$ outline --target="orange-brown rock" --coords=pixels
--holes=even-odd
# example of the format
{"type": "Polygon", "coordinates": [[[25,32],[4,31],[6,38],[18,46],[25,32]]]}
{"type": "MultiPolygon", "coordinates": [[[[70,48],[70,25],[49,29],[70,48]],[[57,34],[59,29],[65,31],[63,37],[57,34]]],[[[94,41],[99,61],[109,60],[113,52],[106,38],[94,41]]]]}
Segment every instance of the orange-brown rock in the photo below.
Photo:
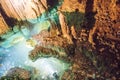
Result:
{"type": "Polygon", "coordinates": [[[107,1],[99,0],[94,0],[94,10],[96,10],[98,14],[96,16],[97,21],[99,19],[105,19],[109,17],[111,19],[109,20],[114,20],[118,19],[118,16],[120,11],[118,11],[116,10],[120,8],[117,6],[117,1],[119,0],[111,0],[107,1]]]}
{"type": "Polygon", "coordinates": [[[73,12],[77,9],[81,12],[84,13],[85,12],[86,0],[64,0],[64,1],[61,7],[60,8],[62,11],[73,12]]]}
{"type": "Polygon", "coordinates": [[[64,37],[68,39],[69,43],[73,43],[72,39],[70,35],[70,31],[66,21],[66,19],[63,13],[59,11],[59,19],[60,23],[63,36],[64,37]]]}
{"type": "Polygon", "coordinates": [[[2,34],[6,32],[7,32],[8,28],[9,30],[8,26],[2,16],[0,12],[0,34],[2,34]]]}
{"type": "Polygon", "coordinates": [[[46,0],[0,0],[0,4],[1,2],[2,7],[6,13],[9,17],[12,17],[19,20],[31,19],[36,18],[39,16],[40,16],[40,14],[46,11],[47,7],[47,5],[46,0]]]}
{"type": "Polygon", "coordinates": [[[72,26],[71,29],[71,33],[74,39],[77,39],[77,34],[74,26],[72,26]]]}
{"type": "Polygon", "coordinates": [[[119,18],[120,12],[120,2],[117,0],[111,0],[107,1],[99,0],[94,0],[94,4],[93,11],[97,13],[93,18],[95,19],[94,25],[91,27],[93,27],[90,31],[89,35],[89,39],[88,39],[90,43],[94,45],[94,35],[95,33],[100,34],[98,35],[102,37],[105,36],[103,37],[110,35],[111,35],[115,38],[116,37],[117,39],[117,32],[119,32],[120,30],[118,29],[120,25],[119,23],[120,21],[120,16],[119,18]],[[115,33],[114,30],[117,30],[115,33]]]}

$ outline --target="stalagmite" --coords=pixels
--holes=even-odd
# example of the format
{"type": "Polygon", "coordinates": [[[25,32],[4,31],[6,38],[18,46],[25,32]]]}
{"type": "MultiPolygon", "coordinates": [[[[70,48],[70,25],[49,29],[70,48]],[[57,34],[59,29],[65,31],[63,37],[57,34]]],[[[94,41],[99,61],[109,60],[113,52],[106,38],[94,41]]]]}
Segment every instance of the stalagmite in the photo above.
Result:
{"type": "Polygon", "coordinates": [[[71,28],[71,33],[74,39],[77,39],[77,34],[75,30],[75,27],[73,25],[71,28]]]}
{"type": "Polygon", "coordinates": [[[92,27],[94,28],[90,30],[88,40],[92,45],[94,47],[95,44],[93,40],[93,35],[94,35],[97,28],[98,27],[92,27]]]}
{"type": "Polygon", "coordinates": [[[60,23],[63,36],[64,37],[68,39],[70,43],[73,43],[71,36],[69,35],[70,33],[68,26],[66,22],[65,16],[64,16],[62,12],[59,11],[58,14],[59,12],[59,19],[60,23]]]}

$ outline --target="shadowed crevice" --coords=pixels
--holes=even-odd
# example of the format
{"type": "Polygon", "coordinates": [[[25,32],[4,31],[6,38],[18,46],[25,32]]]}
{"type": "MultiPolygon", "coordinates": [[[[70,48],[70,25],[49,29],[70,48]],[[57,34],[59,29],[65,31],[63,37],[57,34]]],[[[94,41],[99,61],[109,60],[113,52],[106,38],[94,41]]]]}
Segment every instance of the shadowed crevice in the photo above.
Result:
{"type": "Polygon", "coordinates": [[[94,8],[93,4],[94,6],[94,0],[87,0],[86,5],[85,12],[85,16],[87,20],[87,25],[90,25],[86,27],[88,28],[86,29],[91,29],[93,26],[94,28],[94,26],[96,19],[94,17],[96,14],[96,12],[93,12],[93,6],[94,8]]]}
{"type": "Polygon", "coordinates": [[[1,5],[0,6],[0,10],[1,14],[3,17],[6,23],[9,27],[13,27],[17,20],[8,16],[3,9],[1,5]]]}

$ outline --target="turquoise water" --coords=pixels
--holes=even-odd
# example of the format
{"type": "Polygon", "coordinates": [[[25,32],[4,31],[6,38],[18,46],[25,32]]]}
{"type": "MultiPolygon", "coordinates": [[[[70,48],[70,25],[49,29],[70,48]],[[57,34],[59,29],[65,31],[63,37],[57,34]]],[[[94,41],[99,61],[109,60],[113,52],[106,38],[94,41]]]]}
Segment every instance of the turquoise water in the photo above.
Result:
{"type": "Polygon", "coordinates": [[[43,30],[48,30],[51,26],[51,22],[48,21],[50,21],[55,22],[53,23],[58,24],[59,21],[58,16],[56,9],[52,9],[48,14],[48,12],[35,19],[27,20],[29,24],[30,22],[31,24],[27,26],[28,25],[22,25],[20,30],[19,31],[18,25],[15,25],[13,29],[13,31],[9,31],[8,34],[2,36],[2,38],[6,38],[5,39],[4,41],[0,41],[0,77],[5,75],[10,68],[19,67],[29,70],[32,72],[32,80],[36,79],[40,80],[44,79],[45,80],[59,80],[62,75],[63,74],[65,70],[69,69],[70,64],[66,63],[65,62],[53,57],[45,58],[44,57],[40,58],[33,62],[28,57],[30,51],[34,49],[35,46],[36,45],[39,44],[34,40],[32,39],[32,35],[33,36],[40,33],[43,30]],[[35,45],[33,47],[27,42],[30,38],[31,39],[35,45]]]}
{"type": "Polygon", "coordinates": [[[2,48],[4,49],[0,51],[0,58],[1,56],[0,60],[1,58],[0,62],[1,66],[0,67],[0,76],[4,75],[10,68],[17,67],[21,67],[26,65],[25,62],[27,59],[28,61],[28,54],[31,49],[32,51],[32,48],[28,48],[26,45],[26,41],[24,38],[23,40],[13,46],[12,46],[8,48],[2,48]]]}
{"type": "MultiPolygon", "coordinates": [[[[41,31],[45,29],[48,29],[50,27],[50,23],[47,21],[43,21],[45,22],[40,22],[35,24],[34,29],[30,31],[26,29],[28,28],[23,29],[22,32],[18,31],[17,33],[13,34],[9,37],[7,37],[5,41],[1,41],[0,44],[0,77],[6,74],[7,72],[10,68],[19,67],[23,68],[28,69],[28,67],[30,67],[36,71],[37,71],[37,73],[32,70],[30,70],[34,72],[32,72],[34,77],[33,79],[36,78],[39,80],[43,79],[46,80],[56,80],[60,79],[58,77],[62,76],[63,72],[69,68],[69,64],[62,61],[58,59],[52,57],[46,58],[43,57],[38,59],[34,62],[31,61],[28,57],[30,51],[34,49],[34,46],[29,45],[27,41],[28,39],[32,39],[30,35],[32,34],[30,33],[34,34],[32,36],[39,33],[41,31]],[[28,37],[26,39],[26,36],[30,36],[28,37]]],[[[36,41],[35,44],[37,44],[36,41]]]]}

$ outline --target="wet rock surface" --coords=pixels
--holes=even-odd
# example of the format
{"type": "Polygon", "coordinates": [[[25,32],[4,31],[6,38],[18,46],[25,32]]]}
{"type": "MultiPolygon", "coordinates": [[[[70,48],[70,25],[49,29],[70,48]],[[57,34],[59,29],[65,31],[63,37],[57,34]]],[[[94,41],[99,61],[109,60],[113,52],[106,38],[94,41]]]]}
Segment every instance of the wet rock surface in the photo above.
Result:
{"type": "Polygon", "coordinates": [[[13,68],[11,68],[7,73],[6,75],[1,78],[0,79],[1,80],[30,80],[30,72],[24,69],[17,67],[13,68]]]}
{"type": "Polygon", "coordinates": [[[42,47],[43,46],[39,46],[37,47],[32,51],[31,51],[29,55],[30,59],[35,60],[42,57],[47,57],[56,56],[60,54],[58,52],[51,49],[42,47]]]}
{"type": "MultiPolygon", "coordinates": [[[[52,36],[49,30],[44,30],[42,31],[38,34],[33,36],[32,38],[36,40],[39,44],[31,52],[29,55],[30,59],[34,61],[41,57],[41,56],[48,57],[54,56],[58,58],[61,57],[68,62],[72,64],[69,70],[67,70],[64,74],[61,79],[64,80],[115,80],[119,80],[120,78],[120,50],[120,1],[118,0],[110,0],[106,1],[100,0],[64,0],[62,5],[58,8],[58,13],[61,12],[63,13],[59,14],[58,14],[60,22],[58,26],[57,27],[61,29],[55,29],[55,33],[53,28],[52,34],[56,34],[52,36]]],[[[53,26],[56,27],[56,26],[57,25],[53,26]]]]}

